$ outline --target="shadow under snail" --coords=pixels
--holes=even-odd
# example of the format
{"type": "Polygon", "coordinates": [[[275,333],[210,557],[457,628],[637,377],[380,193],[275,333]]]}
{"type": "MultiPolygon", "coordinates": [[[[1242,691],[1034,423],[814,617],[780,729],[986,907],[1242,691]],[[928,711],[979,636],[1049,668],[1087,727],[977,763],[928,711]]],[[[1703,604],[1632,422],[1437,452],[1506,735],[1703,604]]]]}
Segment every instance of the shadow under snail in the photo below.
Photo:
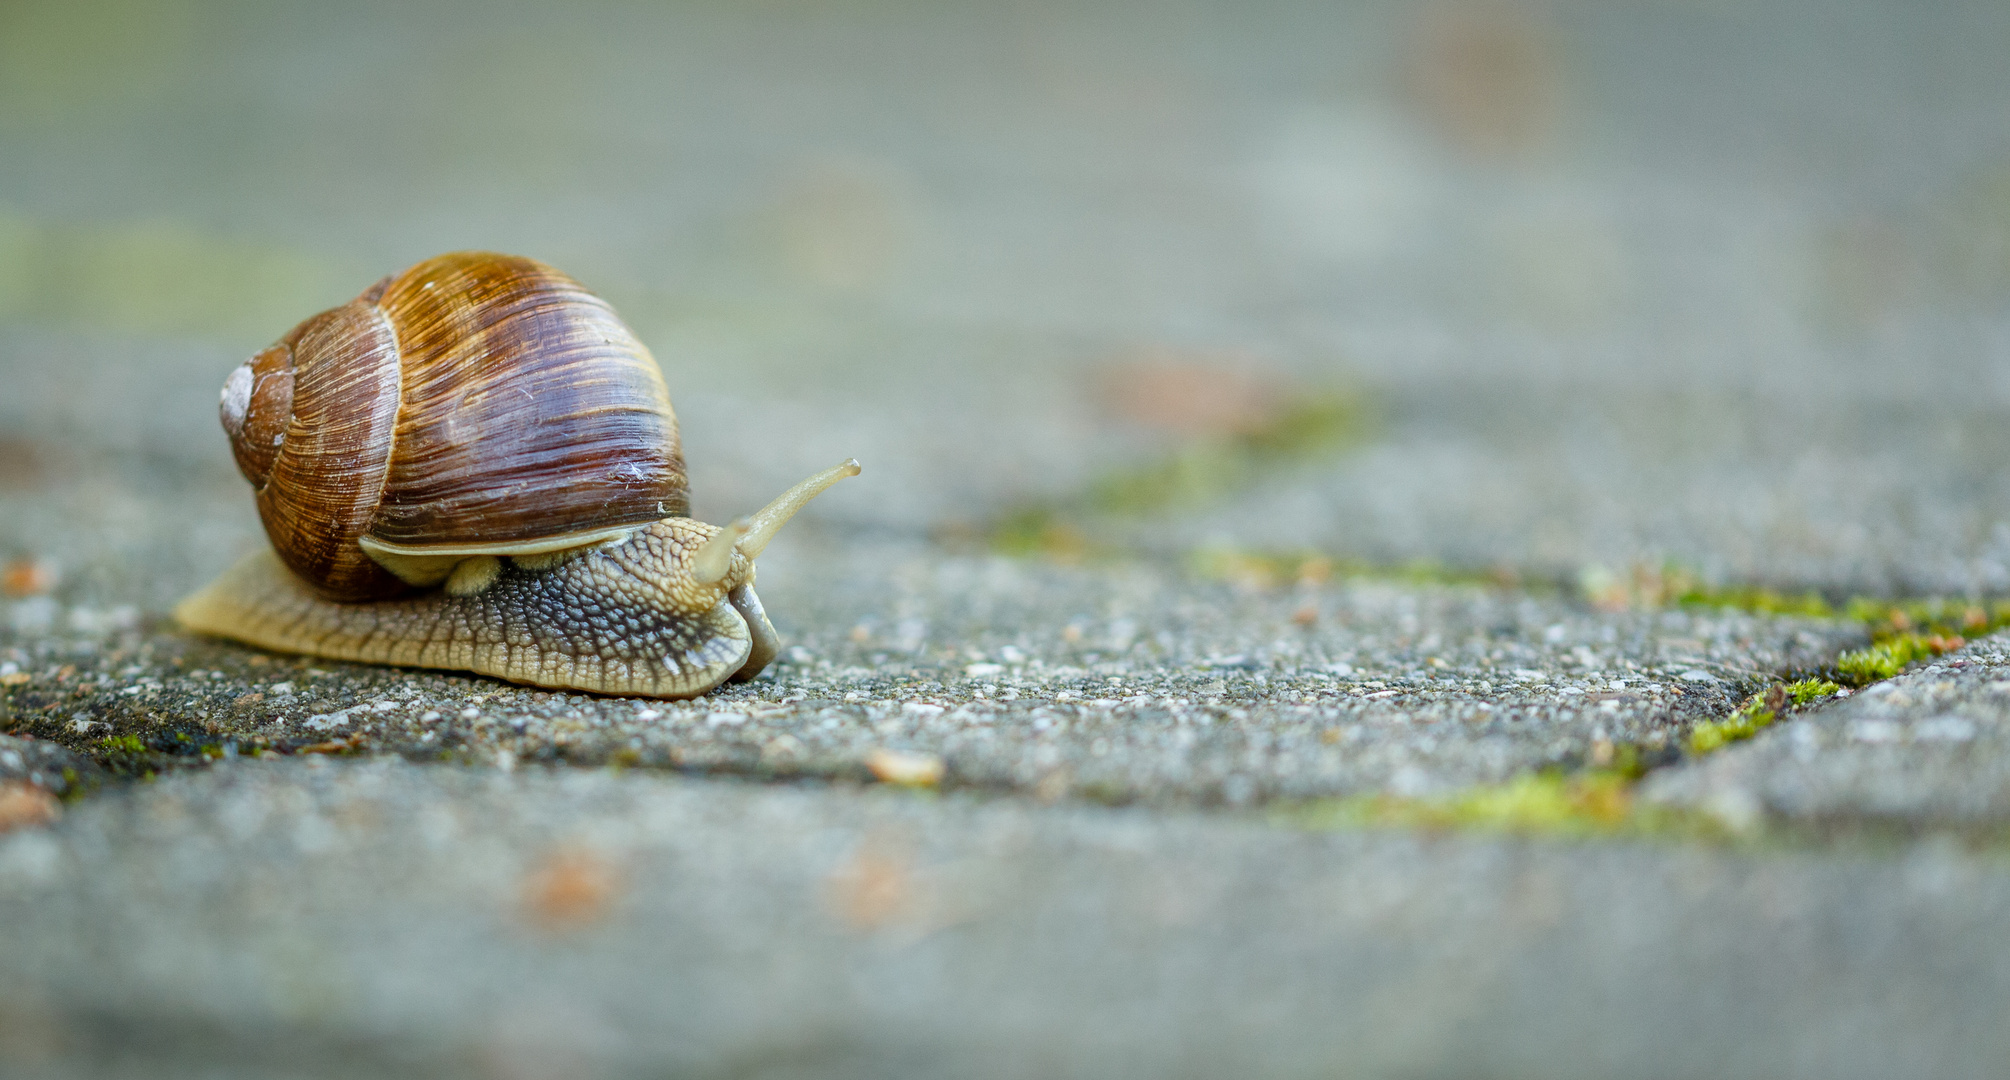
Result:
{"type": "Polygon", "coordinates": [[[780,647],[754,590],[754,559],[803,504],[861,467],[852,459],[806,479],[757,513],[724,528],[692,520],[676,422],[657,363],[610,306],[558,271],[528,258],[469,252],[438,256],[383,280],[346,305],[315,315],[233,371],[223,387],[220,414],[241,471],[252,482],[271,548],[245,558],[177,606],[174,617],[191,630],[272,650],[375,663],[471,671],[521,683],[618,695],[689,697],[760,673],[780,647]]]}

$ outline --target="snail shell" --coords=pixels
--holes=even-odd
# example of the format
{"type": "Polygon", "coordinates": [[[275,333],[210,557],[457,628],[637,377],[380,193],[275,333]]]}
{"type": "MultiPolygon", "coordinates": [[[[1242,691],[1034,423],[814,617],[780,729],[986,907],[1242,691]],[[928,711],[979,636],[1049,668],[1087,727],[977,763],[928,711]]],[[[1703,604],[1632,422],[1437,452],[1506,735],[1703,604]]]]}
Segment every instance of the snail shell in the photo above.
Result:
{"type": "Polygon", "coordinates": [[[538,685],[666,697],[702,693],[729,677],[750,678],[773,658],[779,643],[753,591],[753,559],[797,508],[859,467],[850,461],[802,482],[757,515],[724,530],[688,518],[688,489],[670,400],[653,357],[610,307],[568,277],[535,260],[482,252],[432,258],[375,285],[349,304],[314,316],[233,371],[224,385],[220,413],[240,470],[251,481],[272,550],[248,558],[177,607],[176,617],[192,629],[277,650],[383,663],[471,670],[538,685]]]}
{"type": "Polygon", "coordinates": [[[591,544],[653,520],[688,514],[688,494],[674,414],[656,362],[609,306],[560,272],[527,258],[460,252],[428,260],[371,288],[349,304],[312,317],[231,373],[222,394],[221,415],[241,472],[252,482],[267,534],[284,563],[328,599],[366,601],[442,582],[458,560],[470,555],[536,554],[591,544]]]}

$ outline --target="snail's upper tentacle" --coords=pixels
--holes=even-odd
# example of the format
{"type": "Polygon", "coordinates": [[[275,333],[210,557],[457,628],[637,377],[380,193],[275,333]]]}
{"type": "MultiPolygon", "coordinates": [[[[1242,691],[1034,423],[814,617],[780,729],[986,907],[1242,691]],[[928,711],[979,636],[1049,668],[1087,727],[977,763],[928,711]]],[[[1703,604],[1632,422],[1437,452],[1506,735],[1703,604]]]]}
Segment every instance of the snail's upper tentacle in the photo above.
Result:
{"type": "Polygon", "coordinates": [[[736,548],[749,559],[757,558],[780,529],[785,524],[810,501],[842,479],[859,475],[862,470],[857,459],[849,459],[798,483],[748,519],[744,534],[736,542],[736,548]]]}

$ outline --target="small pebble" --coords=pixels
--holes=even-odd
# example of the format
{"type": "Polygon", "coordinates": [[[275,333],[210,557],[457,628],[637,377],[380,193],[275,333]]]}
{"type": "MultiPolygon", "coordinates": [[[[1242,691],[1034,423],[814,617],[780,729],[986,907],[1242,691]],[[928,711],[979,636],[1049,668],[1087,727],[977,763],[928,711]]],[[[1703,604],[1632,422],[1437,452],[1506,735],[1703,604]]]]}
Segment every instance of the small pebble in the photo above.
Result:
{"type": "Polygon", "coordinates": [[[938,785],[944,776],[945,766],[943,759],[934,755],[879,748],[869,752],[866,761],[867,767],[878,780],[889,784],[912,787],[933,787],[938,785]]]}

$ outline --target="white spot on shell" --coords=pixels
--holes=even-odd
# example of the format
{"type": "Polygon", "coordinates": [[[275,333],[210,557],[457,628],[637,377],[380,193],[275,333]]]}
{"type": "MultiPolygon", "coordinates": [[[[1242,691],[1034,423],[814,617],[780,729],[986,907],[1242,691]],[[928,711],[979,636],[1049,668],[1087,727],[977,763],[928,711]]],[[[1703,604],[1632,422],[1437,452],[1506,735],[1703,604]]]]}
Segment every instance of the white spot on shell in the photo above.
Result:
{"type": "Polygon", "coordinates": [[[233,370],[224,385],[221,396],[224,425],[234,433],[242,428],[249,406],[255,378],[248,362],[233,370]]]}

